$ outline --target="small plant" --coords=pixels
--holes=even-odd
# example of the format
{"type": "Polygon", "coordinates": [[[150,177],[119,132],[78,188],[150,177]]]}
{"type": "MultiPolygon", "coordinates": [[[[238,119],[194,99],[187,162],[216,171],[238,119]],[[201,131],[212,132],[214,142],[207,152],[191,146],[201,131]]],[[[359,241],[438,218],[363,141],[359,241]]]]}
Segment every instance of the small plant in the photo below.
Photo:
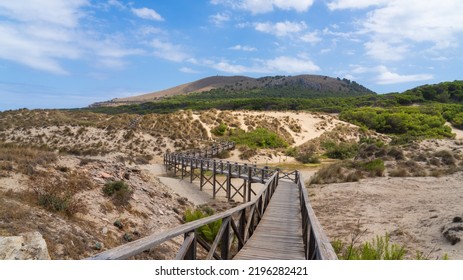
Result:
{"type": "Polygon", "coordinates": [[[122,229],[123,227],[123,225],[121,221],[120,220],[116,220],[113,224],[115,226],[119,229],[122,229]]]}
{"type": "Polygon", "coordinates": [[[98,251],[102,249],[102,244],[100,242],[96,242],[93,247],[94,250],[98,250],[98,251]]]}
{"type": "Polygon", "coordinates": [[[363,163],[362,166],[365,171],[369,172],[370,177],[382,176],[385,170],[384,161],[380,159],[374,159],[374,160],[363,163]]]}
{"type": "MultiPolygon", "coordinates": [[[[222,220],[217,220],[207,225],[203,226],[198,229],[198,232],[203,239],[209,242],[213,242],[222,224],[222,220]]],[[[214,211],[208,207],[204,208],[198,207],[195,209],[187,209],[184,214],[184,221],[189,222],[201,219],[210,216],[214,214],[214,211]]]]}
{"type": "Polygon", "coordinates": [[[369,242],[364,242],[363,244],[357,245],[356,243],[359,239],[353,239],[350,244],[346,244],[340,240],[335,240],[332,245],[339,259],[346,260],[403,260],[407,251],[406,251],[404,246],[401,246],[397,244],[391,244],[390,239],[388,233],[384,236],[376,236],[376,238],[369,242]]]}
{"type": "Polygon", "coordinates": [[[222,151],[215,156],[220,159],[225,159],[230,157],[231,155],[230,156],[230,151],[228,150],[224,150],[222,151]]]}
{"type": "Polygon", "coordinates": [[[112,197],[113,201],[116,205],[126,205],[130,199],[132,194],[132,192],[125,182],[121,181],[108,181],[103,188],[103,193],[107,196],[108,196],[112,197]]]}
{"type": "Polygon", "coordinates": [[[353,158],[357,153],[359,149],[358,144],[354,143],[339,143],[339,144],[332,141],[327,141],[323,143],[322,142],[322,146],[326,151],[325,155],[330,158],[343,160],[344,159],[353,158]]]}
{"type": "Polygon", "coordinates": [[[217,136],[224,136],[228,128],[228,126],[224,123],[222,122],[217,126],[212,129],[211,128],[211,133],[217,136]]]}
{"type": "Polygon", "coordinates": [[[128,242],[134,241],[132,240],[134,239],[132,234],[128,233],[126,233],[123,235],[123,239],[128,242]]]}

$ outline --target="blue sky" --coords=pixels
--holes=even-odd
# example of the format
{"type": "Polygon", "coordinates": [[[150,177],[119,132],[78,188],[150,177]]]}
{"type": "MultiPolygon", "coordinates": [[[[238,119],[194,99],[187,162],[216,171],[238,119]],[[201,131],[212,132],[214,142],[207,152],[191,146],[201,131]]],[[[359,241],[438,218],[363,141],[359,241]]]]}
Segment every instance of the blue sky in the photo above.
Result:
{"type": "Polygon", "coordinates": [[[87,106],[93,102],[157,91],[213,75],[244,75],[254,77],[277,75],[316,74],[352,79],[379,93],[402,91],[418,85],[462,79],[463,53],[463,1],[459,0],[208,0],[201,1],[185,0],[128,1],[119,0],[0,0],[0,110],[23,108],[70,108],[87,106]]]}

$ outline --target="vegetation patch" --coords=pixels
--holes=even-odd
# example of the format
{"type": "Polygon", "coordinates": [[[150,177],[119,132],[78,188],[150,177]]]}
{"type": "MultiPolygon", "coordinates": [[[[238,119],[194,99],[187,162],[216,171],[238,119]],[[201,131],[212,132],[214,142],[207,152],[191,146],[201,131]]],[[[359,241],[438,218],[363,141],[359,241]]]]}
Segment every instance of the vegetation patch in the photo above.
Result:
{"type": "Polygon", "coordinates": [[[322,168],[311,178],[311,184],[328,184],[333,183],[354,182],[358,181],[363,178],[368,177],[374,177],[383,176],[385,169],[384,161],[380,159],[373,159],[375,160],[359,161],[347,160],[329,165],[322,168]]]}
{"type": "Polygon", "coordinates": [[[269,149],[278,148],[284,148],[288,147],[287,142],[283,139],[276,133],[264,128],[257,128],[251,131],[247,132],[240,129],[237,129],[230,131],[230,137],[229,135],[230,140],[234,141],[238,145],[242,145],[246,146],[250,148],[271,148],[269,149]]]}
{"type": "Polygon", "coordinates": [[[72,216],[77,213],[83,213],[87,210],[82,200],[76,198],[75,195],[81,191],[93,187],[93,185],[88,177],[84,174],[77,172],[71,172],[66,174],[57,176],[52,176],[49,174],[41,174],[32,178],[33,183],[32,188],[36,196],[38,204],[51,211],[64,213],[70,216],[72,216]]]}
{"type": "MultiPolygon", "coordinates": [[[[222,220],[218,220],[206,225],[201,227],[197,230],[200,236],[205,240],[209,242],[213,242],[222,224],[222,220]]],[[[186,223],[201,219],[210,216],[214,214],[214,212],[211,208],[207,207],[198,207],[194,209],[187,209],[184,214],[184,220],[186,223]]]]}
{"type": "Polygon", "coordinates": [[[131,198],[133,192],[129,187],[124,181],[108,181],[103,188],[103,193],[107,196],[112,198],[113,202],[117,205],[126,205],[131,198]]]}
{"type": "Polygon", "coordinates": [[[332,242],[333,249],[334,249],[339,259],[344,260],[403,260],[407,252],[404,246],[396,244],[391,244],[389,236],[387,234],[384,236],[376,236],[376,238],[369,242],[368,241],[361,244],[356,244],[355,240],[348,244],[345,243],[340,240],[336,240],[332,242]]]}

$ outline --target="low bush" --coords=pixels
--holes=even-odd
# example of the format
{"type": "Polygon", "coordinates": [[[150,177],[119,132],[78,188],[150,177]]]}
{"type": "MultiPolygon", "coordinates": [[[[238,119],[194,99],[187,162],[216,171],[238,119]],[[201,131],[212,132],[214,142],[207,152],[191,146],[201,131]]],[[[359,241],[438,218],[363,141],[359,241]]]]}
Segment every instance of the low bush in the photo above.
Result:
{"type": "MultiPolygon", "coordinates": [[[[209,242],[213,242],[222,224],[222,220],[218,220],[208,224],[200,227],[197,231],[201,237],[205,240],[209,242]]],[[[198,207],[195,209],[187,209],[184,214],[184,220],[186,223],[201,219],[210,216],[214,214],[214,211],[210,208],[198,207]]]]}
{"type": "Polygon", "coordinates": [[[133,193],[130,189],[125,182],[121,181],[108,181],[103,188],[103,193],[107,196],[112,198],[115,205],[126,205],[130,199],[133,193]]]}
{"type": "Polygon", "coordinates": [[[306,164],[310,163],[315,164],[320,163],[320,161],[319,157],[316,153],[316,149],[314,145],[307,145],[309,146],[300,147],[296,150],[295,157],[295,159],[302,163],[306,164]]]}
{"type": "Polygon", "coordinates": [[[255,128],[257,129],[247,132],[242,131],[244,130],[237,129],[230,131],[230,140],[234,141],[238,145],[244,145],[250,148],[267,148],[271,149],[276,148],[284,148],[288,147],[288,143],[276,133],[268,130],[264,128],[255,128]]]}
{"type": "Polygon", "coordinates": [[[228,126],[224,123],[222,122],[217,126],[211,129],[211,133],[215,135],[216,136],[224,136],[228,128],[228,126]]]}
{"type": "Polygon", "coordinates": [[[243,160],[248,160],[252,157],[257,155],[257,149],[253,148],[249,148],[245,146],[241,146],[239,149],[239,151],[242,153],[239,156],[240,159],[243,160]]]}
{"type": "Polygon", "coordinates": [[[331,141],[327,141],[323,143],[322,142],[322,146],[326,151],[325,155],[329,157],[329,158],[338,159],[344,160],[345,159],[353,158],[357,153],[359,149],[358,144],[356,143],[349,143],[341,142],[343,143],[338,143],[331,141]]]}
{"type": "Polygon", "coordinates": [[[367,177],[374,177],[383,176],[385,169],[384,161],[380,159],[373,159],[375,160],[359,161],[354,161],[348,160],[332,164],[324,167],[319,170],[312,178],[310,184],[328,184],[333,183],[354,182],[358,181],[362,178],[367,177]]]}
{"type": "Polygon", "coordinates": [[[82,201],[75,198],[75,196],[80,190],[92,187],[88,185],[89,179],[82,174],[74,172],[72,172],[64,176],[60,176],[52,177],[41,174],[34,177],[33,180],[34,184],[32,188],[37,198],[38,204],[51,211],[58,212],[62,212],[70,216],[80,212],[82,213],[86,211],[86,208],[82,201]]]}
{"type": "Polygon", "coordinates": [[[405,249],[405,247],[397,244],[391,244],[389,236],[387,234],[384,236],[376,236],[376,238],[369,242],[365,242],[357,246],[354,241],[349,244],[344,243],[340,240],[336,240],[331,243],[339,259],[344,260],[403,260],[407,252],[405,249]]]}

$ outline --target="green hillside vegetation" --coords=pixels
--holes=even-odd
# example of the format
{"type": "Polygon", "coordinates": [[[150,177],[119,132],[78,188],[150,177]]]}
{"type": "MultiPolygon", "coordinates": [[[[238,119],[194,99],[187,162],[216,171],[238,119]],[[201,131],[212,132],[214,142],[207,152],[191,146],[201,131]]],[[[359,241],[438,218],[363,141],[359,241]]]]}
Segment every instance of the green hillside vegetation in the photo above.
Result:
{"type": "Polygon", "coordinates": [[[87,109],[94,112],[110,114],[129,113],[139,114],[158,113],[168,113],[184,109],[199,110],[217,109],[224,110],[248,110],[265,111],[272,110],[311,111],[333,113],[340,113],[341,119],[378,132],[400,136],[402,140],[426,138],[452,138],[451,129],[445,125],[446,120],[458,128],[463,128],[463,81],[445,82],[433,85],[425,85],[408,90],[402,93],[394,93],[378,95],[367,91],[356,91],[356,82],[350,82],[349,92],[323,92],[294,85],[268,88],[257,88],[245,90],[236,90],[226,87],[205,92],[174,96],[155,102],[115,107],[103,107],[87,109]]]}

